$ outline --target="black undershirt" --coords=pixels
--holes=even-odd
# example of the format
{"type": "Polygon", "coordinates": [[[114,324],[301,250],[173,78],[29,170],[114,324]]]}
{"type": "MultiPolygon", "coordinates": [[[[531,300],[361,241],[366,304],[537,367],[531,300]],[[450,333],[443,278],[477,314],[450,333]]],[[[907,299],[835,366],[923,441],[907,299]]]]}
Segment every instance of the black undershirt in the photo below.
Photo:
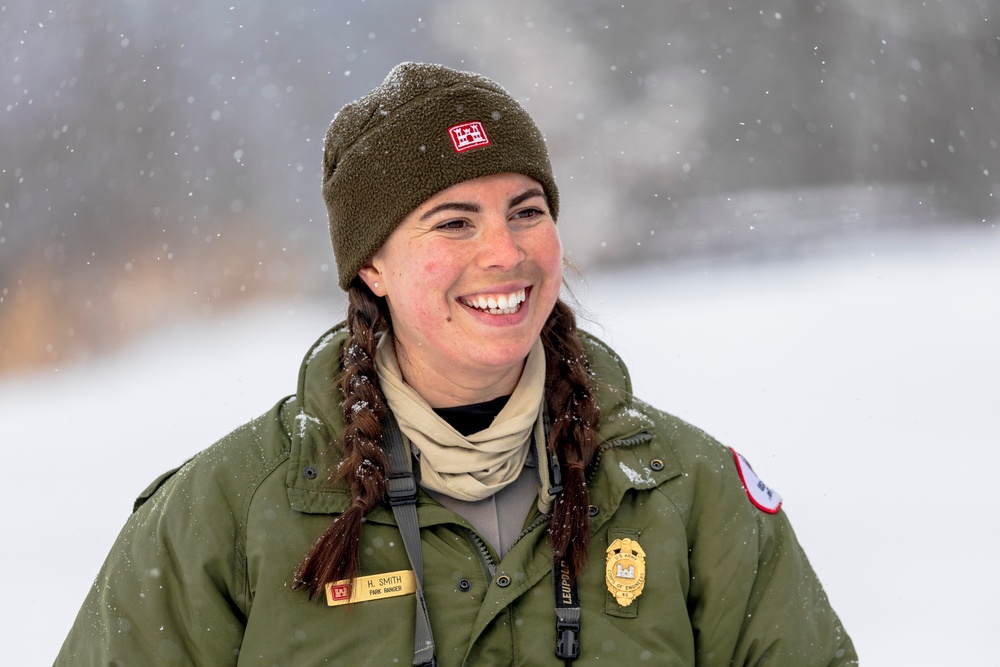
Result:
{"type": "Polygon", "coordinates": [[[444,408],[434,408],[434,412],[444,419],[447,423],[464,436],[468,436],[488,428],[509,400],[510,396],[503,396],[485,402],[468,405],[444,408]]]}

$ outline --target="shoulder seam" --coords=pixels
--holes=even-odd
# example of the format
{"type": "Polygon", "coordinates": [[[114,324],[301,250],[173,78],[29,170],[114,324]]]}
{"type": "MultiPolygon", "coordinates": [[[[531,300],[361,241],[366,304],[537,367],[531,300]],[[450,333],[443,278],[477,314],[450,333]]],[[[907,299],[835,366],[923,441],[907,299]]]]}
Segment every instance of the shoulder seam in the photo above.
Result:
{"type": "Polygon", "coordinates": [[[244,584],[244,602],[245,609],[242,610],[245,616],[249,616],[252,605],[248,568],[246,543],[250,509],[256,492],[264,481],[273,474],[286,461],[290,458],[290,451],[286,449],[277,456],[266,462],[262,469],[247,485],[243,495],[244,499],[239,520],[239,535],[236,546],[238,554],[238,566],[241,570],[239,574],[244,584]]]}

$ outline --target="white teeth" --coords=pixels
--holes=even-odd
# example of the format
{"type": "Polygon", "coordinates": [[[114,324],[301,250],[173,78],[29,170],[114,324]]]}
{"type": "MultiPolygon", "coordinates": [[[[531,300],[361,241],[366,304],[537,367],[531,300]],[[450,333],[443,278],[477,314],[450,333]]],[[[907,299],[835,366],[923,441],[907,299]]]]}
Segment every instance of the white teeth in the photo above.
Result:
{"type": "Polygon", "coordinates": [[[519,290],[505,295],[499,295],[486,297],[481,295],[467,298],[463,298],[463,302],[468,306],[489,312],[490,314],[499,315],[516,313],[526,297],[524,288],[519,290]]]}

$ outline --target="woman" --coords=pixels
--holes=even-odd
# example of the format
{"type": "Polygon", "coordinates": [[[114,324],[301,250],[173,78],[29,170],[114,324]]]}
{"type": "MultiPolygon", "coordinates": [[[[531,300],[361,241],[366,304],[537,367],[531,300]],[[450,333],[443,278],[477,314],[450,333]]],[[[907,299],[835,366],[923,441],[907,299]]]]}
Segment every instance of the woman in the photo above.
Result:
{"type": "Polygon", "coordinates": [[[394,69],[380,87],[339,111],[326,137],[323,186],[341,287],[349,293],[347,321],[323,337],[305,356],[296,394],[157,481],[140,497],[56,661],[60,665],[318,665],[322,664],[589,665],[612,661],[661,665],[856,665],[854,649],[792,533],[777,496],[759,481],[743,459],[694,428],[635,399],[622,361],[601,342],[577,329],[572,312],[559,300],[562,254],[556,227],[558,194],[541,134],[518,103],[491,80],[439,66],[406,63],[394,69]]]}

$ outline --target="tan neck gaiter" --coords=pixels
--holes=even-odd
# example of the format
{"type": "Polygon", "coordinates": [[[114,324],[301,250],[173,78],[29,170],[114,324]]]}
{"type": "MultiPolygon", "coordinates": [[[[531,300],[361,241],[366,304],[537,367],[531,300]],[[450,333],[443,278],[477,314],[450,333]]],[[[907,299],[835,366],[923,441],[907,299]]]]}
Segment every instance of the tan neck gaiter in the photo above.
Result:
{"type": "Polygon", "coordinates": [[[511,483],[518,477],[526,460],[533,430],[539,443],[539,469],[546,489],[548,480],[541,413],[545,376],[545,355],[541,340],[536,341],[528,354],[520,380],[506,405],[487,429],[464,437],[433,411],[427,402],[403,379],[391,336],[385,335],[379,341],[376,358],[379,383],[403,434],[419,454],[421,485],[460,500],[477,501],[491,496],[511,483]]]}

